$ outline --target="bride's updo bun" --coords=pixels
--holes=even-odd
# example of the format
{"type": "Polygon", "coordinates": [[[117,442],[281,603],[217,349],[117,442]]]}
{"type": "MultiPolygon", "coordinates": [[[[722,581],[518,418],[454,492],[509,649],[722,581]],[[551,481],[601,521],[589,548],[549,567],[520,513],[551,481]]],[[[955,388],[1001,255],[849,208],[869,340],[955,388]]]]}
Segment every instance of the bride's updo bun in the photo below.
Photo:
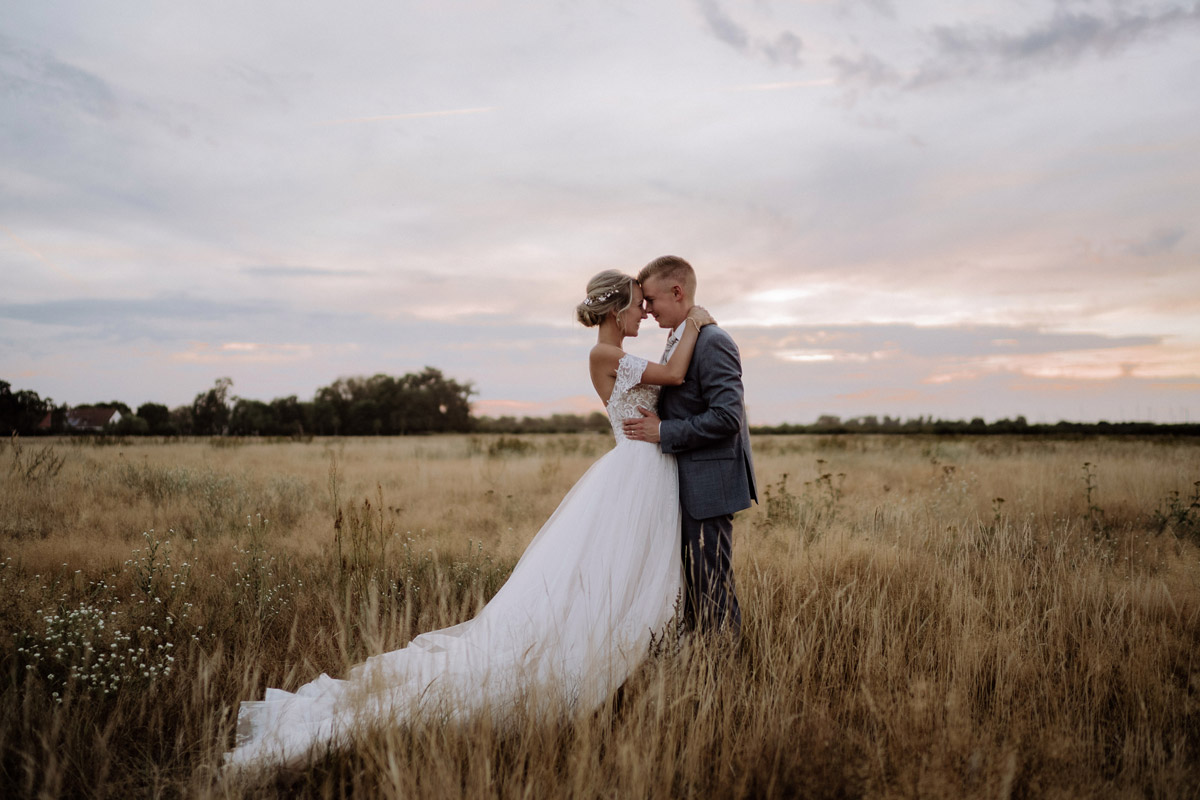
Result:
{"type": "Polygon", "coordinates": [[[632,302],[634,278],[617,270],[605,270],[592,277],[587,286],[587,297],[576,308],[578,321],[587,328],[601,324],[610,312],[620,313],[628,308],[632,302]]]}

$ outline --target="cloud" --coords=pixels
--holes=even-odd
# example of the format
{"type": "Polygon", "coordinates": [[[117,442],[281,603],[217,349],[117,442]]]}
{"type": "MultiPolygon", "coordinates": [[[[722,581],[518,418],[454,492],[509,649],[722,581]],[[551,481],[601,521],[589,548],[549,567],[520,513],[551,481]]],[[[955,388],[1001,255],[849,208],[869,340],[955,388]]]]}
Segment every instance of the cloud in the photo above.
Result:
{"type": "Polygon", "coordinates": [[[857,7],[865,7],[877,14],[890,19],[896,19],[896,11],[892,0],[846,0],[839,6],[839,13],[845,14],[851,11],[857,7]]]}
{"type": "Polygon", "coordinates": [[[417,343],[422,339],[418,325],[383,319],[370,315],[295,308],[277,300],[245,297],[237,300],[215,300],[184,293],[173,293],[144,298],[107,298],[83,297],[35,302],[0,304],[0,321],[9,320],[33,331],[23,343],[15,337],[4,345],[18,347],[30,353],[75,349],[103,342],[110,346],[128,346],[149,341],[166,348],[193,341],[254,342],[269,338],[275,342],[342,343],[363,340],[391,341],[394,336],[406,336],[417,343]]]}
{"type": "MultiPolygon", "coordinates": [[[[129,345],[146,342],[183,352],[193,350],[196,342],[209,343],[196,352],[231,355],[259,352],[272,347],[292,351],[296,342],[317,347],[362,344],[376,352],[404,353],[419,361],[422,353],[459,354],[465,361],[496,362],[498,353],[543,351],[560,347],[564,342],[562,329],[485,310],[459,318],[434,319],[407,312],[338,311],[255,297],[219,301],[187,294],[168,294],[142,299],[85,297],[26,303],[0,303],[0,322],[9,321],[8,336],[0,339],[0,344],[39,353],[84,342],[129,345]]],[[[569,345],[584,341],[574,335],[565,338],[569,345]]]]}
{"type": "MultiPolygon", "coordinates": [[[[1013,413],[1007,381],[1041,382],[1030,359],[977,379],[926,385],[925,377],[992,357],[1116,350],[1114,337],[1051,339],[1053,329],[1142,336],[1121,347],[1156,349],[1164,337],[1200,341],[1194,256],[1196,108],[1185,101],[1195,28],[1182,0],[938,4],[869,0],[788,3],[705,0],[682,4],[453,5],[374,4],[331,15],[302,5],[283,17],[253,3],[214,15],[187,4],[157,5],[122,15],[70,0],[65,5],[29,4],[5,22],[0,69],[0,225],[0,344],[3,374],[48,374],[30,388],[68,400],[120,395],[123,385],[183,400],[228,373],[246,396],[303,393],[342,374],[401,373],[431,364],[478,384],[486,400],[534,403],[586,393],[588,332],[573,327],[571,311],[589,275],[611,266],[633,270],[660,252],[681,252],[701,269],[704,300],[737,335],[756,376],[755,419],[805,419],[790,399],[802,394],[837,414],[836,396],[877,386],[891,397],[940,395],[943,408],[1013,413]],[[971,84],[1073,64],[1071,74],[999,92],[971,84]],[[903,91],[925,65],[944,68],[966,91],[903,91]],[[872,86],[851,113],[836,95],[872,86]],[[485,107],[495,113],[408,117],[485,107]]],[[[634,347],[661,352],[661,338],[646,329],[634,347]]]]}
{"type": "Polygon", "coordinates": [[[721,42],[744,54],[763,56],[771,64],[798,67],[801,62],[800,56],[803,46],[801,38],[790,30],[785,30],[772,37],[761,37],[752,35],[747,28],[737,22],[723,10],[717,0],[696,0],[696,5],[699,9],[711,33],[721,42]]]}
{"type": "Polygon", "coordinates": [[[1059,333],[1024,327],[990,326],[841,325],[782,328],[730,328],[742,354],[749,412],[752,423],[779,420],[807,422],[826,412],[846,417],[865,414],[934,415],[952,418],[979,416],[994,418],[1024,414],[1040,420],[1117,418],[1127,420],[1139,405],[1156,420],[1182,420],[1188,412],[1179,402],[1187,394],[1179,388],[1195,384],[1200,375],[1200,346],[1164,340],[1160,337],[1059,333]]]}
{"type": "Polygon", "coordinates": [[[312,358],[317,348],[309,344],[284,343],[228,342],[217,345],[201,342],[192,342],[187,349],[170,354],[170,360],[182,363],[219,365],[226,364],[277,364],[308,360],[312,358]]]}
{"type": "Polygon", "coordinates": [[[178,404],[223,374],[234,378],[240,395],[262,399],[293,394],[305,396],[340,376],[414,372],[432,364],[455,378],[478,383],[481,399],[544,403],[548,398],[590,392],[585,356],[595,337],[577,326],[565,335],[562,329],[516,317],[475,317],[460,321],[438,321],[403,315],[388,317],[368,313],[323,311],[254,297],[225,302],[182,294],[138,299],[79,298],[29,303],[0,303],[0,352],[5,354],[3,373],[35,377],[29,388],[68,402],[81,402],[93,394],[178,404]]]}
{"type": "Polygon", "coordinates": [[[731,329],[743,350],[788,361],[828,361],[846,363],[860,363],[904,357],[936,359],[989,358],[999,351],[1006,357],[1021,355],[1032,356],[1076,351],[1097,352],[1160,345],[1162,338],[1150,336],[1106,336],[1098,334],[1053,332],[1031,327],[1014,327],[998,325],[961,325],[923,326],[908,324],[883,324],[879,325],[835,325],[762,328],[740,327],[731,329]]]}
{"type": "Polygon", "coordinates": [[[478,415],[494,417],[509,416],[544,416],[557,413],[566,414],[589,414],[593,412],[603,412],[604,408],[603,403],[594,395],[575,395],[544,401],[484,400],[472,402],[472,412],[478,415]]]}
{"type": "Polygon", "coordinates": [[[1200,3],[1189,9],[1174,6],[1160,11],[1125,12],[1118,9],[1107,17],[1089,13],[1074,13],[1062,10],[1020,32],[1010,33],[988,26],[957,25],[935,26],[930,33],[937,55],[922,65],[909,83],[918,87],[980,74],[998,77],[1023,76],[1032,68],[1069,66],[1090,55],[1108,57],[1145,40],[1173,33],[1177,30],[1200,24],[1200,3]]]}
{"type": "Polygon", "coordinates": [[[263,309],[259,305],[234,302],[216,302],[179,294],[146,299],[122,299],[77,298],[26,303],[0,303],[0,318],[76,328],[136,328],[138,324],[158,320],[178,322],[216,321],[238,316],[261,314],[263,309]]]}
{"type": "Polygon", "coordinates": [[[98,119],[112,119],[118,115],[118,103],[115,94],[107,82],[93,73],[59,59],[47,50],[22,47],[6,37],[0,36],[0,94],[27,96],[46,106],[68,105],[98,119]]]}
{"type": "Polygon", "coordinates": [[[873,54],[864,52],[852,57],[836,55],[828,61],[835,71],[840,83],[871,88],[900,84],[902,76],[896,69],[873,54]]]}
{"type": "Polygon", "coordinates": [[[322,126],[333,126],[358,123],[363,123],[412,119],[489,113],[497,109],[493,107],[475,107],[471,108],[440,110],[381,115],[330,120],[318,124],[322,126]]]}
{"type": "Polygon", "coordinates": [[[243,267],[240,271],[245,274],[254,276],[288,278],[329,277],[343,278],[348,277],[364,277],[372,274],[370,270],[350,268],[343,269],[321,268],[297,265],[258,265],[243,267]]]}
{"type": "Polygon", "coordinates": [[[22,250],[61,277],[65,278],[78,286],[85,286],[76,276],[65,270],[33,246],[19,237],[5,226],[0,225],[0,233],[4,234],[22,250]]]}
{"type": "Polygon", "coordinates": [[[1187,230],[1180,226],[1158,229],[1145,238],[1129,245],[1128,252],[1135,256],[1146,257],[1161,255],[1173,251],[1178,243],[1185,237],[1187,230]]]}
{"type": "Polygon", "coordinates": [[[788,90],[804,88],[817,88],[835,85],[836,81],[834,78],[818,78],[809,80],[761,83],[757,84],[746,84],[729,87],[730,91],[760,92],[788,90]]]}
{"type": "Polygon", "coordinates": [[[884,47],[835,54],[828,59],[843,86],[869,88],[896,86],[914,90],[976,77],[995,79],[1021,79],[1038,69],[1070,67],[1090,57],[1109,58],[1137,45],[1190,29],[1200,29],[1200,2],[1190,8],[1176,5],[1128,12],[1115,3],[1108,12],[1074,11],[1062,2],[1050,16],[1035,21],[1020,30],[1012,31],[993,25],[962,23],[933,25],[923,35],[932,52],[914,64],[902,66],[882,55],[884,47]]]}
{"type": "Polygon", "coordinates": [[[307,86],[311,84],[311,77],[305,74],[275,74],[247,63],[232,63],[225,67],[226,73],[242,86],[245,93],[257,103],[264,104],[281,109],[290,109],[293,105],[289,96],[289,84],[299,83],[307,86]]]}
{"type": "Polygon", "coordinates": [[[946,383],[963,380],[972,381],[989,374],[1011,373],[1034,378],[1080,381],[1108,381],[1126,377],[1149,379],[1200,379],[1200,353],[1197,349],[1155,345],[1140,347],[1123,347],[1089,350],[1077,350],[1017,355],[995,355],[944,364],[924,380],[929,383],[946,383]]]}
{"type": "Polygon", "coordinates": [[[758,49],[771,63],[793,66],[799,66],[802,47],[802,40],[795,34],[790,31],[783,31],[772,41],[763,41],[758,43],[758,49]]]}
{"type": "Polygon", "coordinates": [[[712,33],[721,41],[740,51],[745,52],[749,45],[749,36],[745,29],[732,20],[720,7],[715,0],[696,0],[697,5],[702,13],[712,33]]]}

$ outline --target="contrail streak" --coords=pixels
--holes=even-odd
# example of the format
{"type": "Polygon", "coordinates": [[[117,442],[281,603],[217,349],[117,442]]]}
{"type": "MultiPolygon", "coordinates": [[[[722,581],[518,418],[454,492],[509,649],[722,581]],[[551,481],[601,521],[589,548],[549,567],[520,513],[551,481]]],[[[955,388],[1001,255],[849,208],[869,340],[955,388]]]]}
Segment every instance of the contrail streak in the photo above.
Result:
{"type": "Polygon", "coordinates": [[[330,126],[357,123],[385,121],[446,116],[488,113],[495,110],[495,107],[472,108],[434,111],[406,113],[402,114],[370,116],[366,117],[339,119],[318,123],[319,126],[330,126]]]}
{"type": "Polygon", "coordinates": [[[76,277],[65,270],[61,268],[31,245],[23,240],[4,225],[0,225],[0,230],[10,238],[15,244],[56,273],[60,276],[82,287],[86,285],[76,277]]]}
{"type": "Polygon", "coordinates": [[[836,83],[834,78],[824,78],[811,80],[794,82],[784,82],[743,85],[730,87],[730,91],[768,91],[832,86],[836,83]]]}

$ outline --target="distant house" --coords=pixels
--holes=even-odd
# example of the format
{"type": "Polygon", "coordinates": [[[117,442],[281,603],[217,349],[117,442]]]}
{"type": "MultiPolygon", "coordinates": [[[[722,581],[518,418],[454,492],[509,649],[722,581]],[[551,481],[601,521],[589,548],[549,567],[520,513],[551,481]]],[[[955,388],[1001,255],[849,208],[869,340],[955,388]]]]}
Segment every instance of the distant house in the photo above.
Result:
{"type": "Polygon", "coordinates": [[[79,407],[66,412],[66,427],[68,431],[87,432],[98,432],[103,430],[105,426],[119,422],[122,417],[117,409],[90,407],[79,407]]]}

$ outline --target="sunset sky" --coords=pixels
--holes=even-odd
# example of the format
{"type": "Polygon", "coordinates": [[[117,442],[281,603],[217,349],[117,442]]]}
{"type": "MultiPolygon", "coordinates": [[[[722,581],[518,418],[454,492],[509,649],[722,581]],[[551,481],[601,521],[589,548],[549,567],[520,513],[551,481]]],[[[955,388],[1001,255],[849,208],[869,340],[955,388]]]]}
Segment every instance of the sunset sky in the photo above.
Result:
{"type": "MultiPolygon", "coordinates": [[[[635,271],[665,252],[689,258],[700,275],[699,299],[736,338],[743,356],[750,423],[811,422],[820,414],[1198,422],[1200,405],[1200,2],[1101,0],[910,0],[630,0],[626,2],[147,2],[115,4],[42,1],[4,4],[0,49],[0,379],[62,402],[186,403],[224,375],[243,398],[301,397],[341,376],[415,372],[428,364],[476,387],[476,413],[528,415],[598,410],[585,362],[596,335],[573,322],[589,276],[604,268],[635,271]]],[[[650,319],[629,350],[657,358],[664,336],[650,319]]]]}

